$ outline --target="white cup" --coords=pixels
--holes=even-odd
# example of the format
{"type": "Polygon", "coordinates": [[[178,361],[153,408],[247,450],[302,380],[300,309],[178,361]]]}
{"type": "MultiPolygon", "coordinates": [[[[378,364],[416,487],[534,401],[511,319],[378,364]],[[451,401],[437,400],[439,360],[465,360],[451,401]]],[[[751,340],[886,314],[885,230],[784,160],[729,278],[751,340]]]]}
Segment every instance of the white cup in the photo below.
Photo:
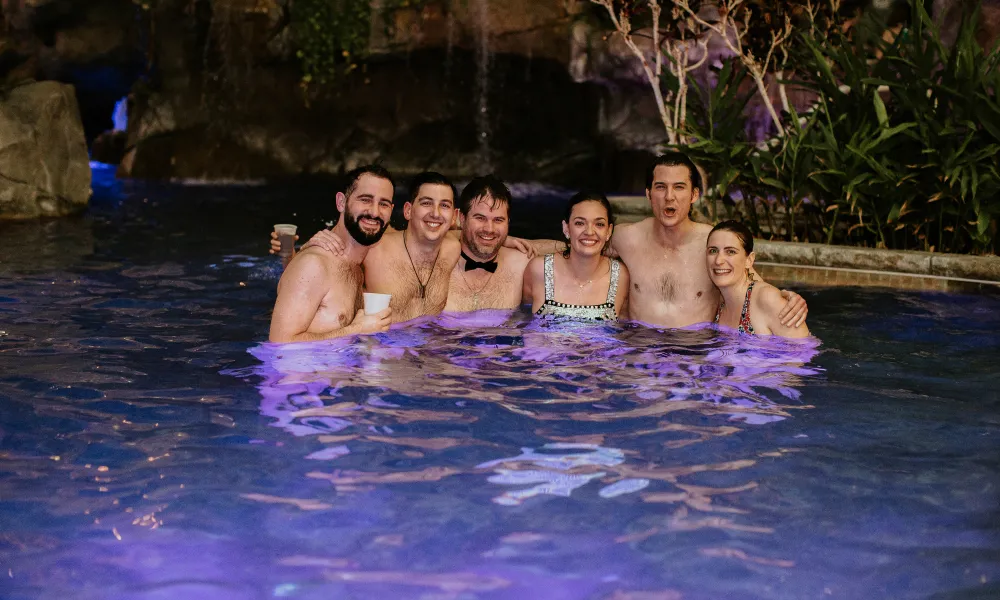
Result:
{"type": "Polygon", "coordinates": [[[382,311],[389,307],[391,296],[390,294],[368,293],[363,293],[364,307],[364,312],[369,315],[373,315],[382,311]]]}

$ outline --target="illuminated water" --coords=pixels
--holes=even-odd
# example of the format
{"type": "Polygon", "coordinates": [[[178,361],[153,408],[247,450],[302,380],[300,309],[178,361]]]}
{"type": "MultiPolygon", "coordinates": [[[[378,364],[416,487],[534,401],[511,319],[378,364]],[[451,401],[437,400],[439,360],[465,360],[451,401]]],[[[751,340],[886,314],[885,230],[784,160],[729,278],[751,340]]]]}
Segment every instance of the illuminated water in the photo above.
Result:
{"type": "Polygon", "coordinates": [[[811,306],[810,324],[823,345],[747,342],[706,330],[665,332],[635,327],[544,327],[504,314],[446,317],[363,340],[279,347],[263,345],[277,273],[273,259],[260,257],[269,227],[292,205],[303,205],[299,225],[314,230],[324,217],[316,191],[291,188],[129,188],[122,201],[101,201],[86,219],[4,226],[0,261],[0,598],[445,599],[1000,598],[1000,404],[997,369],[1000,298],[855,290],[802,290],[811,306]]]}

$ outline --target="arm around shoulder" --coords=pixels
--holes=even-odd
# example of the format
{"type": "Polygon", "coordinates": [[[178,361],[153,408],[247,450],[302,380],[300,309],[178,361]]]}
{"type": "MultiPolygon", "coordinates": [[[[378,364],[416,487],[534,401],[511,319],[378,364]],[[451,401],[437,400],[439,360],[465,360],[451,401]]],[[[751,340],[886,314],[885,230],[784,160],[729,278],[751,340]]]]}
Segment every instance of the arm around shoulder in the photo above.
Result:
{"type": "Polygon", "coordinates": [[[764,283],[761,287],[759,293],[754,295],[754,308],[762,312],[762,316],[765,318],[767,327],[773,335],[789,338],[804,338],[809,336],[810,332],[804,321],[799,326],[787,326],[782,324],[779,315],[786,305],[786,300],[779,289],[769,284],[764,283]]]}

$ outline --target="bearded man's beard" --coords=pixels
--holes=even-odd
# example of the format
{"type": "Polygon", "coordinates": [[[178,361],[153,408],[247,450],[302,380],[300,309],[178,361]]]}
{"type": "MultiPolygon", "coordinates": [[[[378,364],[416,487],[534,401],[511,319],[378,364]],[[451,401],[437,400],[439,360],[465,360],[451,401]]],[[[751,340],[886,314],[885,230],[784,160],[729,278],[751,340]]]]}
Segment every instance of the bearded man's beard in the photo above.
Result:
{"type": "Polygon", "coordinates": [[[355,215],[348,209],[346,209],[344,220],[346,229],[355,241],[364,246],[371,246],[379,241],[387,228],[388,224],[379,217],[367,214],[355,215]],[[379,223],[379,228],[376,232],[370,233],[365,231],[361,228],[360,221],[361,218],[366,218],[374,220],[379,223]]]}
{"type": "Polygon", "coordinates": [[[500,248],[506,239],[506,236],[499,236],[492,242],[486,242],[478,239],[474,233],[470,232],[463,232],[465,242],[474,257],[481,261],[491,260],[496,257],[499,252],[500,248]]]}

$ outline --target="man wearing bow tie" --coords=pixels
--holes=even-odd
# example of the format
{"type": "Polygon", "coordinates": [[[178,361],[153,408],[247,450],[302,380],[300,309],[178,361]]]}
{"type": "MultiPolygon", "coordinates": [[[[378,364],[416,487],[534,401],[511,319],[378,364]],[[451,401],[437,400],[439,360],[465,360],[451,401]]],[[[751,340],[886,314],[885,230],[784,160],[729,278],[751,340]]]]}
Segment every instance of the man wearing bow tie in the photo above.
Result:
{"type": "MultiPolygon", "coordinates": [[[[411,185],[410,199],[404,206],[404,214],[409,224],[404,232],[390,231],[369,254],[364,263],[365,291],[392,294],[393,322],[402,322],[426,315],[435,315],[442,311],[465,312],[483,309],[516,310],[521,302],[523,272],[530,256],[524,252],[526,246],[503,247],[508,236],[511,193],[500,179],[491,175],[474,178],[464,188],[458,206],[461,231],[446,235],[444,229],[450,226],[454,209],[454,188],[442,175],[425,173],[416,177],[411,185]]],[[[336,254],[342,252],[345,243],[331,231],[319,231],[302,249],[317,245],[336,254]]],[[[272,253],[277,252],[277,238],[272,233],[272,253]]]]}
{"type": "Polygon", "coordinates": [[[446,312],[463,312],[484,309],[516,310],[521,304],[523,274],[530,257],[521,251],[504,246],[509,230],[509,212],[512,196],[506,185],[494,175],[473,178],[464,188],[459,202],[461,231],[461,256],[451,273],[446,312]]]}

